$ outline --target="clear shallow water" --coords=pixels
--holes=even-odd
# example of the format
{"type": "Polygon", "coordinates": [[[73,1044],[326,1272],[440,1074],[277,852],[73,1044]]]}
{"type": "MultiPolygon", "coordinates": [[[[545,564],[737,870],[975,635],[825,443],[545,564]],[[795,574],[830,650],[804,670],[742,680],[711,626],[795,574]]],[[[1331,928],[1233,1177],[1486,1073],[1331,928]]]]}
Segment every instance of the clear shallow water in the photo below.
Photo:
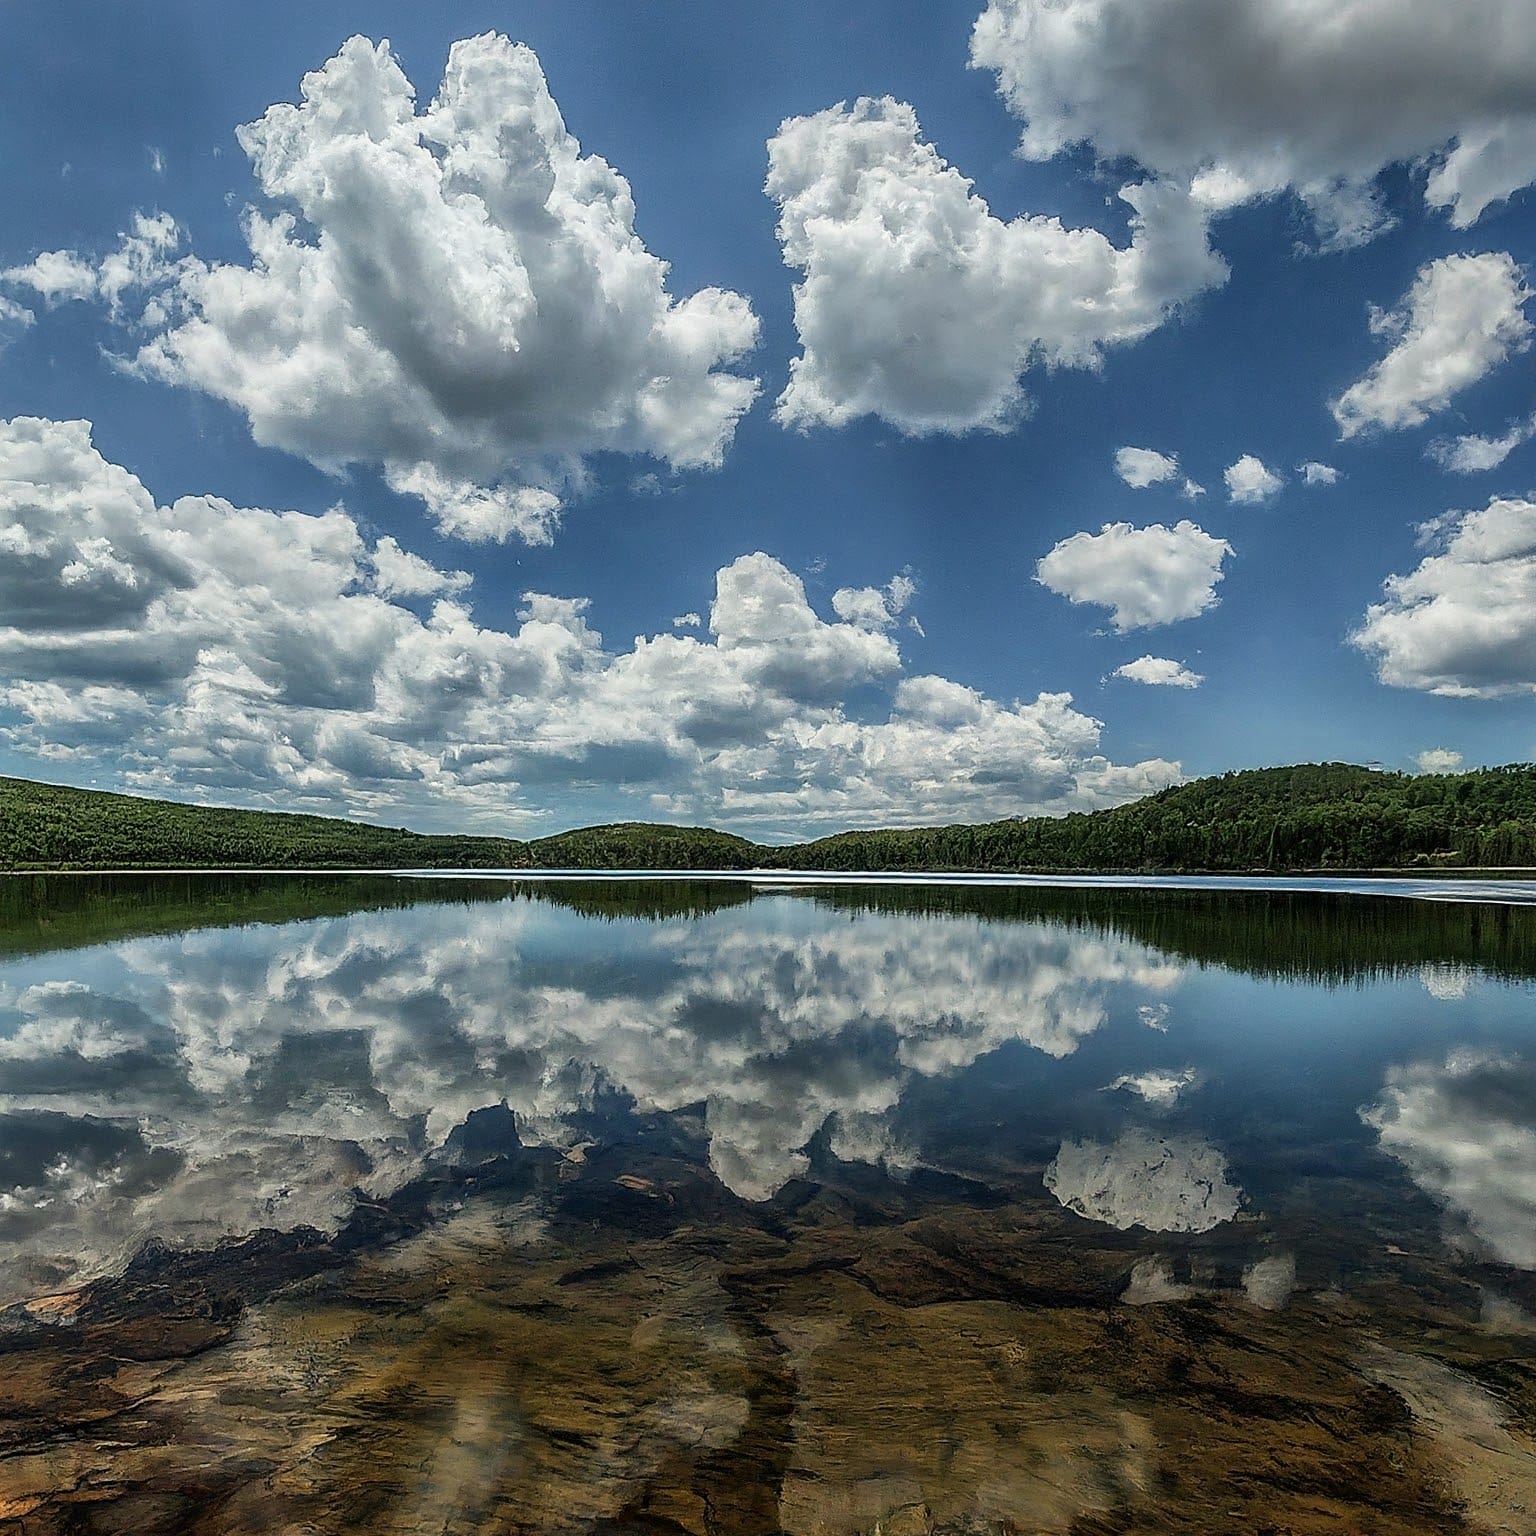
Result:
{"type": "MultiPolygon", "coordinates": [[[[19,1350],[83,1350],[85,1325],[165,1327],[155,1349],[193,1375],[251,1348],[252,1327],[318,1328],[310,1386],[281,1345],[243,1356],[240,1372],[287,1371],[263,1412],[334,1421],[347,1381],[428,1338],[447,1393],[486,1433],[587,1454],[512,1457],[473,1498],[439,1492],[448,1525],[382,1524],[350,1502],[362,1472],[342,1457],[322,1503],[329,1529],[604,1529],[659,1477],[702,1529],[863,1531],[922,1505],[931,1529],[1063,1529],[1091,1513],[1178,1510],[1191,1531],[1229,1494],[1175,1469],[1212,1413],[1202,1370],[1228,1382],[1234,1469],[1281,1444],[1296,1474],[1239,1489],[1217,1529],[1320,1528],[1322,1496],[1394,1530],[1442,1530],[1457,1499],[1497,1514],[1527,1486],[1536,1277],[1536,913],[1475,899],[1394,902],[1297,890],[1071,888],[597,881],[502,886],[310,883],[275,901],[270,881],[44,884],[13,906],[0,973],[0,1294],[19,1350]],[[645,1316],[665,1318],[683,1353],[648,1376],[573,1427],[521,1380],[535,1344],[500,1321],[456,1319],[450,1349],[415,1294],[378,1289],[433,1265],[437,1297],[544,1281],[591,1368],[567,1386],[579,1398],[606,1369],[611,1308],[626,1317],[625,1370],[645,1316]],[[1060,1442],[914,1466],[903,1422],[954,1448],[1009,1411],[1060,1424],[1060,1442]],[[1467,1424],[1431,1422],[1451,1387],[1498,1429],[1499,1466],[1468,1471],[1467,1424]],[[1409,1494],[1323,1462],[1375,1439],[1424,1482],[1409,1494]],[[386,1344],[316,1323],[353,1307],[359,1285],[390,1320],[386,1344]],[[698,1490],[735,1453],[732,1487],[764,1489],[756,1514],[698,1490]],[[1025,1376],[988,1383],[966,1351],[991,1328],[999,1359],[1025,1376]],[[464,1410],[461,1387],[487,1357],[505,1367],[491,1399],[464,1410]],[[888,1411],[886,1448],[849,1396],[864,1378],[888,1411]],[[1084,1359],[1055,1377],[1045,1341],[1077,1330],[1084,1359]],[[1286,1411],[1274,1406],[1333,1349],[1335,1371],[1286,1411]],[[190,1354],[177,1309],[227,1318],[190,1354]],[[227,925],[260,901],[284,922],[191,927],[200,903],[227,925]],[[768,1376],[792,1399],[776,1429],[757,1422],[768,1376]],[[1323,1402],[1362,1418],[1308,1443],[1323,1402]],[[886,1381],[877,1358],[899,1345],[921,1357],[886,1381]],[[642,1467],[619,1448],[641,1423],[654,1445],[642,1467]],[[775,1364],[755,1387],[735,1378],[764,1350],[775,1364]],[[1124,1379],[1135,1361],[1160,1361],[1163,1377],[1124,1379]],[[738,1277],[781,1265],[769,1293],[738,1277]],[[1103,1446],[1079,1465],[1072,1438],[1103,1446]]],[[[78,1455],[11,1491],[51,1530],[80,1517],[78,1455]]],[[[401,1412],[348,1400],[354,1432],[382,1436],[368,1478],[421,1448],[389,1441],[401,1412]]],[[[189,1488],[137,1514],[147,1530],[223,1503],[188,1472],[189,1488]]],[[[97,1456],[112,1486],[154,1481],[125,1450],[97,1456]]],[[[436,1404],[419,1427],[430,1444],[456,1443],[436,1404]]],[[[81,1412],[44,1392],[31,1420],[81,1412]]],[[[279,1488],[263,1519],[304,1502],[279,1488]]]]}

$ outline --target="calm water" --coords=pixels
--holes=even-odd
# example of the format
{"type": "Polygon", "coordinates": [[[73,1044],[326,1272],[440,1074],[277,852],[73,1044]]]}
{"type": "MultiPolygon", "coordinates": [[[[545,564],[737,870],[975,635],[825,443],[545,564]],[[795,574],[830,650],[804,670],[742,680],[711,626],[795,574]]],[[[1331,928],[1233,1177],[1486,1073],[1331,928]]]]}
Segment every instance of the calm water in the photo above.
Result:
{"type": "Polygon", "coordinates": [[[1476,899],[1426,901],[1319,892],[572,882],[192,881],[21,881],[0,899],[0,1344],[19,1374],[0,1452],[0,1529],[53,1530],[1092,1531],[1536,1531],[1536,908],[1476,899]]]}

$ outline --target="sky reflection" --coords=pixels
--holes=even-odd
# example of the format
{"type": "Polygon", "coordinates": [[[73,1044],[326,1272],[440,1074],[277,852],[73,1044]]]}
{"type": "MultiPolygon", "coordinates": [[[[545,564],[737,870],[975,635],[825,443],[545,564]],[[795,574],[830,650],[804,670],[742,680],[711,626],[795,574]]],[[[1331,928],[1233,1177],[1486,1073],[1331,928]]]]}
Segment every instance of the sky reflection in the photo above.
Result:
{"type": "Polygon", "coordinates": [[[1432,956],[1352,988],[1261,979],[1140,941],[1120,926],[988,912],[858,910],[782,892],[714,910],[619,922],[541,897],[423,906],[272,926],[214,929],[16,961],[0,969],[0,1295],[12,1297],[114,1270],[149,1236],[197,1246],[260,1227],[339,1229],[360,1199],[382,1200],[453,1151],[450,1135],[476,1109],[508,1104],[524,1143],[562,1149],[612,1135],[623,1117],[666,1115],[696,1130],[700,1158],[738,1198],[767,1201],[826,1157],[904,1172],[922,1165],[956,1168],[1055,1200],[1089,1220],[1150,1232],[1206,1232],[1273,1194],[1273,1172],[1299,1143],[1400,1170],[1449,1213],[1459,1238],[1509,1263],[1536,1268],[1536,1075],[1524,1054],[1530,984],[1479,978],[1432,956]]]}

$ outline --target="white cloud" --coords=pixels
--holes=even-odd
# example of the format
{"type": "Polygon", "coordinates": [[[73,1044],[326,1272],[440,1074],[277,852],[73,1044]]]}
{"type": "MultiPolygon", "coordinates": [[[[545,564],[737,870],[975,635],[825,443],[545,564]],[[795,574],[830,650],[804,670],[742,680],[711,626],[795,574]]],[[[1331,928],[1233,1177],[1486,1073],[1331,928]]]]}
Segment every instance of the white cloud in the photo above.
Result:
{"type": "Polygon", "coordinates": [[[1117,450],[1115,456],[1115,473],[1132,489],[1142,489],[1177,478],[1179,474],[1178,457],[1143,448],[1124,446],[1117,450]]]}
{"type": "Polygon", "coordinates": [[[1215,584],[1223,578],[1222,562],[1233,551],[1227,541],[1213,537],[1186,519],[1171,528],[1158,524],[1139,529],[1128,523],[1105,524],[1098,534],[1079,532],[1058,543],[1037,565],[1037,581],[1074,602],[1110,607],[1114,626],[1120,632],[1193,618],[1216,603],[1215,584]]]}
{"type": "Polygon", "coordinates": [[[950,679],[905,675],[891,623],[914,593],[910,576],[896,576],[884,589],[843,589],[855,621],[822,618],[811,606],[799,576],[761,551],[717,572],[707,638],[669,632],[637,639],[629,650],[608,650],[581,600],[526,593],[517,627],[483,628],[472,618],[467,576],[431,564],[383,537],[372,547],[339,507],[322,516],[239,508],[202,495],[161,508],[133,475],[101,458],[85,424],[26,419],[0,424],[0,742],[50,760],[92,765],[122,785],[153,793],[510,830],[557,806],[563,821],[618,819],[618,815],[721,821],[781,833],[899,816],[911,822],[1097,808],[1163,787],[1180,778],[1176,764],[1115,765],[1098,753],[1101,723],[1073,708],[1068,694],[995,701],[950,679]],[[886,621],[865,610],[860,593],[874,591],[886,621]],[[861,718],[851,718],[843,702],[859,691],[861,718]]]}
{"type": "MultiPolygon", "coordinates": [[[[679,300],[666,292],[667,267],[637,237],[629,183],[569,135],[532,50],[490,33],[454,44],[437,97],[418,113],[412,88],[386,45],[355,38],[303,82],[301,105],[277,104],[237,135],[275,212],[247,211],[250,266],[166,261],[136,280],[161,283],[144,322],[159,330],[136,354],[140,373],[206,391],[246,413],[255,438],[333,470],[352,463],[380,465],[395,488],[422,497],[444,530],[469,539],[548,539],[562,498],[583,480],[585,456],[602,450],[653,456],[675,469],[718,466],[758,383],[724,370],[757,343],[757,321],[742,296],[711,287],[679,300]]],[[[87,296],[94,269],[65,252],[7,275],[54,298],[87,296]]]]}
{"type": "Polygon", "coordinates": [[[1196,673],[1181,663],[1170,659],[1145,655],[1115,669],[1113,676],[1147,685],[1175,687],[1185,689],[1196,689],[1204,680],[1203,675],[1196,673]]]}
{"type": "Polygon", "coordinates": [[[1207,246],[1204,216],[1179,189],[1152,182],[1124,187],[1119,196],[1132,209],[1130,246],[1117,247],[1093,228],[1068,229],[1055,217],[995,218],[967,180],[922,139],[914,109],[890,98],[864,99],[784,122],[770,143],[767,191],[779,204],[784,261],[804,274],[794,289],[795,320],[803,351],[777,404],[777,418],[788,427],[838,426],[875,414],[907,434],[1009,429],[1028,407],[1019,378],[1030,366],[1095,367],[1106,347],[1136,340],[1162,325],[1176,308],[1225,278],[1226,268],[1207,246]]]}
{"type": "Polygon", "coordinates": [[[1513,424],[1502,437],[1492,438],[1472,434],[1433,441],[1426,450],[1426,456],[1447,470],[1465,474],[1484,472],[1498,467],[1515,449],[1536,436],[1536,414],[1513,424]]]}
{"type": "Polygon", "coordinates": [[[1284,480],[1255,456],[1245,454],[1224,470],[1223,475],[1230,501],[1241,504],[1259,504],[1275,496],[1283,486],[1284,480]]]}
{"type": "Polygon", "coordinates": [[[833,609],[842,620],[863,628],[877,630],[890,627],[904,611],[916,591],[915,583],[906,574],[898,574],[883,588],[841,588],[835,591],[832,598],[833,609]]]}
{"type": "Polygon", "coordinates": [[[386,597],[431,597],[462,592],[471,585],[472,578],[463,571],[442,572],[425,560],[405,550],[392,537],[386,536],[379,540],[372,554],[375,577],[375,589],[386,597]]]}
{"type": "Polygon", "coordinates": [[[1333,466],[1319,461],[1309,460],[1299,465],[1298,470],[1302,474],[1304,482],[1307,486],[1333,486],[1340,480],[1340,472],[1333,466]]]}
{"type": "Polygon", "coordinates": [[[672,618],[672,626],[677,629],[690,628],[698,628],[702,621],[700,615],[694,610],[672,618]]]}
{"type": "Polygon", "coordinates": [[[1007,104],[1025,123],[1021,151],[1029,159],[1046,160],[1074,144],[1088,143],[1104,162],[1128,157],[1157,174],[1185,179],[1216,209],[1291,188],[1309,204],[1325,242],[1346,243],[1368,238],[1388,223],[1374,180],[1383,168],[1396,163],[1434,162],[1425,197],[1465,228],[1487,207],[1536,179],[1536,40],[1526,0],[1480,0],[1474,5],[1445,6],[1438,0],[1377,0],[1340,6],[1337,0],[1293,0],[1279,8],[1263,0],[990,0],[972,35],[972,63],[994,71],[1007,104]]]}
{"type": "Polygon", "coordinates": [[[1536,693],[1536,501],[1494,498],[1484,509],[1450,514],[1424,527],[1421,538],[1432,550],[1412,573],[1387,577],[1383,602],[1371,606],[1350,642],[1374,657],[1382,683],[1445,695],[1487,697],[1515,693],[1536,693]]]}
{"type": "Polygon", "coordinates": [[[1416,771],[1421,774],[1444,774],[1457,772],[1463,765],[1463,755],[1459,752],[1443,748],[1424,749],[1415,756],[1416,771]]]}
{"type": "Polygon", "coordinates": [[[34,324],[35,318],[30,310],[0,295],[0,352],[15,338],[18,333],[34,324]]]}
{"type": "MultiPolygon", "coordinates": [[[[0,281],[35,293],[49,306],[68,301],[101,301],[115,319],[124,319],[128,299],[148,289],[159,289],[182,273],[190,273],[196,265],[188,260],[171,260],[182,236],[174,219],[167,213],[135,214],[129,230],[120,234],[117,248],[96,262],[69,251],[45,252],[26,265],[0,271],[0,281]]],[[[163,303],[151,299],[143,318],[158,324],[166,317],[163,303]]]]}
{"type": "Polygon", "coordinates": [[[1507,253],[1448,256],[1423,265],[1397,311],[1372,311],[1371,332],[1394,342],[1389,353],[1329,406],[1345,439],[1371,427],[1397,429],[1421,425],[1431,413],[1444,408],[1455,394],[1480,380],[1512,355],[1528,347],[1532,327],[1522,308],[1531,295],[1516,264],[1507,253]]]}

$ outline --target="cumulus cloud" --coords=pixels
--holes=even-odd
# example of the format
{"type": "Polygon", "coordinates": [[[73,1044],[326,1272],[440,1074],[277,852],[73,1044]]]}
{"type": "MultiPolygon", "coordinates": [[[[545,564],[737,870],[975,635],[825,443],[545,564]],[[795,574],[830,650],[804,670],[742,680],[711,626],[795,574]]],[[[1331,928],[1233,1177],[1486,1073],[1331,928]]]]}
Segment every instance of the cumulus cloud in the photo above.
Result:
{"type": "Polygon", "coordinates": [[[139,790],[505,830],[559,804],[564,818],[610,820],[617,811],[672,819],[715,820],[779,831],[892,817],[921,821],[1096,808],[1176,782],[1179,766],[1160,759],[1118,766],[1098,753],[1101,725],[1057,692],[1004,703],[942,677],[906,675],[892,628],[915,591],[905,574],[879,589],[845,588],[830,620],[815,612],[799,576],[764,552],[745,555],[718,571],[705,636],[666,631],[613,651],[590,622],[586,600],[527,592],[515,627],[501,631],[475,622],[466,573],[440,570],[386,536],[371,544],[341,507],[319,516],[245,508],[202,495],[160,506],[136,478],[95,451],[88,424],[24,418],[0,425],[0,741],[56,762],[89,763],[139,790]],[[862,696],[858,718],[844,707],[850,693],[862,696]]]}
{"type": "Polygon", "coordinates": [[[1077,533],[1059,543],[1037,563],[1036,580],[1071,601],[1110,607],[1113,626],[1120,632],[1166,624],[1199,615],[1216,603],[1215,586],[1223,577],[1222,561],[1233,552],[1227,541],[1214,537],[1186,519],[1171,528],[1157,523],[1142,529],[1127,523],[1105,524],[1098,534],[1077,533]]]}
{"type": "Polygon", "coordinates": [[[56,252],[6,276],[50,298],[99,297],[116,306],[131,285],[153,289],[152,309],[140,318],[156,332],[136,353],[139,373],[207,392],[246,414],[256,439],[335,471],[349,464],[379,465],[395,488],[422,499],[445,531],[470,539],[548,540],[562,499],[583,480],[585,457],[600,450],[649,455],[676,469],[717,466],[759,386],[728,368],[756,344],[758,323],[744,297],[713,287],[679,299],[667,292],[668,267],[636,235],[629,183],[569,134],[532,50],[490,33],[454,44],[438,94],[423,110],[388,46],[354,36],[324,67],[303,77],[301,103],[276,105],[237,133],[270,206],[245,213],[250,266],[170,259],[166,225],[153,222],[136,236],[154,244],[148,264],[120,288],[107,266],[56,252]]]}
{"type": "Polygon", "coordinates": [[[1115,456],[1115,473],[1132,489],[1142,489],[1177,478],[1180,472],[1177,457],[1148,449],[1125,446],[1117,450],[1115,456]]]}
{"type": "MultiPolygon", "coordinates": [[[[172,260],[182,236],[175,221],[168,213],[149,214],[136,213],[128,231],[121,233],[117,248],[96,261],[73,251],[44,252],[29,263],[0,271],[0,281],[32,293],[50,307],[68,301],[101,301],[114,318],[125,318],[128,304],[147,290],[159,290],[196,267],[189,259],[172,260]]],[[[146,310],[148,320],[158,323],[166,317],[163,303],[155,299],[146,310]]]]}
{"type": "Polygon", "coordinates": [[[386,536],[380,538],[372,553],[375,590],[382,595],[392,597],[434,597],[462,592],[470,586],[472,578],[464,571],[442,572],[424,559],[403,549],[393,537],[386,536]]]}
{"type": "Polygon", "coordinates": [[[1275,496],[1283,486],[1284,480],[1255,456],[1245,454],[1224,470],[1223,475],[1230,501],[1241,504],[1259,504],[1275,496]]]}
{"type": "Polygon", "coordinates": [[[916,585],[908,575],[898,574],[883,588],[841,588],[835,591],[832,598],[833,609],[842,620],[869,629],[885,629],[892,625],[904,611],[916,592],[916,585]]]}
{"type": "Polygon", "coordinates": [[[1186,689],[1196,689],[1204,680],[1203,675],[1194,672],[1183,664],[1170,659],[1145,655],[1115,669],[1113,676],[1150,686],[1168,686],[1186,689]]]}
{"type": "Polygon", "coordinates": [[[1417,772],[1421,774],[1443,774],[1456,772],[1462,768],[1464,759],[1460,752],[1443,748],[1431,748],[1419,752],[1414,759],[1417,772]]]}
{"type": "Polygon", "coordinates": [[[1350,642],[1374,658],[1381,682],[1443,695],[1484,697],[1536,691],[1536,501],[1494,498],[1484,509],[1448,514],[1421,529],[1421,540],[1431,551],[1412,573],[1387,577],[1383,601],[1370,607],[1350,642]]]}
{"type": "Polygon", "coordinates": [[[1421,425],[1431,413],[1444,408],[1456,393],[1474,384],[1529,344],[1532,327],[1522,308],[1531,296],[1519,268],[1508,253],[1446,256],[1421,267],[1398,309],[1389,312],[1372,310],[1370,331],[1394,343],[1387,355],[1329,405],[1344,439],[1372,427],[1398,429],[1421,425]]]}
{"type": "Polygon", "coordinates": [[[1368,238],[1388,224],[1375,182],[1382,169],[1397,162],[1432,163],[1424,196],[1461,227],[1536,178],[1536,47],[1524,0],[1480,0],[1476,6],[1445,7],[1436,0],[1389,0],[1340,7],[1335,0],[1295,0],[1279,10],[1265,0],[1159,0],[990,0],[973,30],[971,63],[995,72],[1004,99],[1025,124],[1021,148],[1027,159],[1045,160],[1076,144],[1090,144],[1101,161],[1129,158],[1157,174],[1186,181],[1214,209],[1292,189],[1307,203],[1327,244],[1348,244],[1368,238]]]}
{"type": "Polygon", "coordinates": [[[766,190],[777,201],[784,261],[803,275],[794,290],[794,314],[802,349],[776,407],[778,419],[789,427],[840,426],[869,414],[909,434],[1009,429],[1028,407],[1019,378],[1031,366],[1093,367],[1105,348],[1143,338],[1199,292],[1224,280],[1227,269],[1208,247],[1203,214],[1181,189],[1153,182],[1124,187],[1119,195],[1131,210],[1131,244],[1119,248],[1094,228],[1067,229],[1057,217],[996,218],[968,180],[923,140],[913,107],[889,98],[864,99],[784,122],[770,144],[766,190]]]}
{"type": "Polygon", "coordinates": [[[1333,465],[1309,459],[1298,466],[1298,471],[1302,474],[1304,482],[1307,486],[1333,486],[1339,481],[1340,473],[1333,465]]]}
{"type": "Polygon", "coordinates": [[[1437,440],[1428,446],[1426,456],[1447,470],[1465,474],[1484,472],[1498,467],[1516,449],[1536,435],[1536,415],[1511,424],[1507,432],[1495,438],[1472,434],[1437,440]]]}
{"type": "Polygon", "coordinates": [[[672,626],[677,629],[692,628],[698,628],[702,622],[700,615],[694,610],[683,614],[675,616],[672,621],[672,626]]]}

